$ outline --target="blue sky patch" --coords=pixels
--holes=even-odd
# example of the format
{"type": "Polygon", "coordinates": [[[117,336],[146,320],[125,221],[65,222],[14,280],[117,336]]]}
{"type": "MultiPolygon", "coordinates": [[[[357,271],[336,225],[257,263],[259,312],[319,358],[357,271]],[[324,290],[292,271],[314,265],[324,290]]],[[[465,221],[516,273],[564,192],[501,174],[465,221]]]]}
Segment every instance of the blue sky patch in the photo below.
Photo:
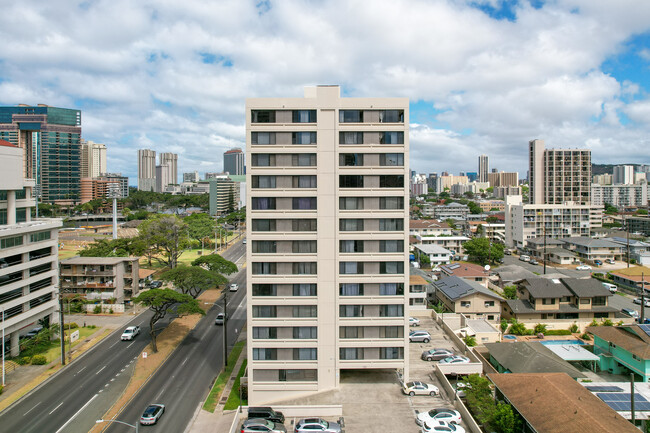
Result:
{"type": "Polygon", "coordinates": [[[256,3],[256,8],[258,11],[258,15],[262,15],[268,12],[271,8],[271,4],[270,0],[261,0],[256,3]]]}
{"type": "Polygon", "coordinates": [[[518,0],[502,0],[499,4],[499,8],[496,8],[491,5],[487,3],[480,3],[478,2],[470,3],[470,6],[483,12],[492,18],[497,20],[501,20],[516,21],[516,16],[515,9],[518,3],[518,0]]]}
{"type": "Polygon", "coordinates": [[[650,92],[650,33],[645,33],[636,36],[626,41],[620,52],[616,55],[606,60],[601,66],[603,72],[610,75],[615,78],[620,82],[628,80],[637,84],[646,92],[650,92]],[[643,52],[646,49],[644,58],[643,52]]]}
{"type": "Polygon", "coordinates": [[[232,60],[227,57],[207,52],[200,52],[199,54],[201,58],[202,63],[207,64],[220,64],[224,67],[232,67],[233,65],[232,60]]]}

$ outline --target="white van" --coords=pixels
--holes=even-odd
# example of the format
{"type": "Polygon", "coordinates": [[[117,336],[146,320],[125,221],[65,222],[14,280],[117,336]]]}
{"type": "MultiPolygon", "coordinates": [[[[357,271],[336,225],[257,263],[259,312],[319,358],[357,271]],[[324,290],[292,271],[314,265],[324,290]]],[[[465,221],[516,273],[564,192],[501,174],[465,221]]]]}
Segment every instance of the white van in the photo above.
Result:
{"type": "Polygon", "coordinates": [[[530,256],[526,255],[520,255],[519,259],[520,261],[529,262],[530,260],[530,256]]]}
{"type": "Polygon", "coordinates": [[[615,284],[607,283],[603,282],[602,285],[613,293],[616,293],[618,288],[615,284]]]}

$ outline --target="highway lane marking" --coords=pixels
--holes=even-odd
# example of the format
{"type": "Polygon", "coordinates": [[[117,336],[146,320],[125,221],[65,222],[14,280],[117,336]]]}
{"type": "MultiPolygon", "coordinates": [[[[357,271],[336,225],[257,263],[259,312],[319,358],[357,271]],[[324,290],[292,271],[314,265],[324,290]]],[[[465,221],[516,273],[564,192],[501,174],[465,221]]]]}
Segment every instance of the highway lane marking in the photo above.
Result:
{"type": "Polygon", "coordinates": [[[50,412],[49,411],[49,415],[50,415],[55,411],[61,406],[62,406],[63,402],[62,402],[57,406],[50,412]]]}
{"type": "Polygon", "coordinates": [[[81,412],[97,397],[98,397],[98,394],[96,394],[69,419],[60,429],[56,431],[56,433],[60,433],[77,415],[81,412]]]}
{"type": "Polygon", "coordinates": [[[162,388],[161,390],[155,398],[154,400],[158,400],[162,394],[165,390],[167,388],[162,388]]]}
{"type": "Polygon", "coordinates": [[[106,364],[105,366],[101,368],[101,369],[96,372],[96,375],[100,373],[100,372],[106,368],[106,364]]]}
{"type": "Polygon", "coordinates": [[[189,354],[184,360],[181,365],[182,366],[186,363],[189,357],[189,354]]]}
{"type": "Polygon", "coordinates": [[[42,403],[40,402],[39,401],[36,405],[26,412],[25,412],[23,416],[27,415],[30,412],[34,409],[39,405],[42,403]]]}
{"type": "Polygon", "coordinates": [[[127,346],[127,349],[131,347],[135,342],[135,341],[131,343],[127,346]]]}
{"type": "Polygon", "coordinates": [[[84,367],[80,370],[76,373],[78,374],[80,373],[87,368],[87,366],[84,367]]]}
{"type": "Polygon", "coordinates": [[[118,344],[118,341],[116,341],[116,342],[112,344],[109,348],[111,348],[117,344],[118,344]]]}

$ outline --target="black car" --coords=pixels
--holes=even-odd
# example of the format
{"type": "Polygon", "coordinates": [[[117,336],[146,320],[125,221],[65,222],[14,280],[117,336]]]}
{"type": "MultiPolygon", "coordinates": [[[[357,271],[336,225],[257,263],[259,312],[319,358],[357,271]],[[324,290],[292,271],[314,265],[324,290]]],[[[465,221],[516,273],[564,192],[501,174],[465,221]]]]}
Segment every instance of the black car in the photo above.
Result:
{"type": "Polygon", "coordinates": [[[248,419],[253,419],[260,418],[272,421],[278,423],[284,423],[285,418],[282,412],[275,411],[270,407],[248,407],[248,419]]]}
{"type": "Polygon", "coordinates": [[[162,287],[162,282],[158,280],[154,281],[153,280],[150,284],[150,288],[158,288],[162,287]]]}

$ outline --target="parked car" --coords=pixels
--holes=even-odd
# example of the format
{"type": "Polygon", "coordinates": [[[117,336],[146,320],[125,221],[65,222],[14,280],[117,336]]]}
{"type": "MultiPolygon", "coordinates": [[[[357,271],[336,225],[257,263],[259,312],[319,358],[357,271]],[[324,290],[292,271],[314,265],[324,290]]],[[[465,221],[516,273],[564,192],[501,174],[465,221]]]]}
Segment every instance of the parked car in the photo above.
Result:
{"type": "Polygon", "coordinates": [[[226,317],[227,316],[223,313],[218,313],[215,319],[215,325],[223,325],[226,317]]]}
{"type": "Polygon", "coordinates": [[[418,318],[410,317],[409,318],[409,326],[419,326],[420,324],[420,320],[418,318]]]}
{"type": "Polygon", "coordinates": [[[528,262],[530,261],[530,257],[527,255],[520,255],[519,260],[521,261],[528,262]]]}
{"type": "Polygon", "coordinates": [[[458,425],[454,423],[448,423],[444,421],[437,421],[437,424],[433,423],[433,425],[429,423],[425,423],[422,427],[421,431],[427,433],[465,433],[465,429],[458,425]]]}
{"type": "Polygon", "coordinates": [[[531,259],[529,262],[529,264],[533,265],[537,265],[539,264],[535,259],[531,259]]]}
{"type": "Polygon", "coordinates": [[[600,260],[594,260],[594,264],[598,266],[600,266],[604,263],[600,260]]]}
{"type": "Polygon", "coordinates": [[[150,288],[158,288],[162,287],[162,281],[157,280],[150,282],[150,288]]]}
{"type": "Polygon", "coordinates": [[[447,364],[466,363],[470,363],[470,359],[465,356],[459,355],[454,355],[443,359],[440,362],[440,364],[447,364]]]}
{"type": "Polygon", "coordinates": [[[138,326],[128,326],[124,331],[121,336],[121,340],[124,341],[129,341],[134,339],[140,332],[140,327],[138,326]]]}
{"type": "Polygon", "coordinates": [[[592,270],[592,267],[588,265],[583,264],[578,266],[574,269],[579,270],[592,270]]]}
{"type": "Polygon", "coordinates": [[[262,432],[273,433],[286,433],[287,431],[284,425],[276,422],[261,418],[256,418],[250,419],[244,421],[239,432],[244,433],[258,433],[262,432]]]}
{"type": "Polygon", "coordinates": [[[450,356],[454,355],[453,351],[443,348],[434,348],[422,352],[421,359],[428,361],[438,361],[450,356]]]}
{"type": "Polygon", "coordinates": [[[512,255],[512,254],[511,250],[507,249],[504,249],[504,254],[507,255],[512,255]]]}
{"type": "Polygon", "coordinates": [[[302,419],[297,422],[295,428],[295,433],[307,433],[314,432],[335,433],[339,433],[343,431],[340,424],[336,422],[329,422],[321,418],[305,418],[307,419],[302,419]]]}
{"type": "Polygon", "coordinates": [[[32,329],[23,336],[23,338],[32,338],[36,336],[37,334],[43,330],[43,327],[42,326],[38,326],[32,329]]]}
{"type": "Polygon", "coordinates": [[[279,423],[284,423],[285,418],[282,412],[276,411],[269,407],[248,407],[248,419],[261,418],[265,419],[279,423]]]}
{"type": "Polygon", "coordinates": [[[627,315],[633,318],[638,319],[640,316],[639,312],[633,309],[622,308],[621,311],[622,313],[627,315]]]}
{"type": "Polygon", "coordinates": [[[615,264],[616,262],[612,259],[605,259],[605,263],[610,264],[615,264]]]}
{"type": "Polygon", "coordinates": [[[607,283],[603,282],[602,285],[611,292],[614,293],[616,293],[618,289],[619,288],[615,285],[610,283],[607,283]]]}
{"type": "MultiPolygon", "coordinates": [[[[633,300],[633,303],[641,305],[640,304],[642,303],[642,299],[639,297],[638,297],[633,300]]],[[[646,307],[650,307],[650,299],[646,298],[644,300],[644,306],[646,307]]]]}
{"type": "Polygon", "coordinates": [[[428,343],[431,339],[431,337],[428,331],[411,331],[409,334],[409,341],[412,342],[421,342],[428,343]]]}
{"type": "Polygon", "coordinates": [[[426,395],[435,396],[439,394],[439,390],[437,386],[418,381],[414,381],[403,384],[402,390],[404,394],[412,396],[417,395],[426,395]]]}
{"type": "Polygon", "coordinates": [[[162,404],[150,404],[145,410],[142,415],[140,419],[140,425],[152,425],[157,423],[165,410],[165,406],[162,404]]]}
{"type": "Polygon", "coordinates": [[[245,238],[242,242],[242,244],[246,245],[247,244],[247,240],[245,238]]]}
{"type": "Polygon", "coordinates": [[[230,284],[229,291],[232,292],[236,292],[238,289],[238,285],[239,284],[234,283],[230,284]]]}
{"type": "Polygon", "coordinates": [[[461,423],[461,416],[459,412],[455,410],[451,409],[443,408],[435,408],[425,412],[419,412],[416,417],[416,423],[421,427],[425,422],[429,422],[431,424],[438,421],[444,421],[454,423],[461,423]]]}

